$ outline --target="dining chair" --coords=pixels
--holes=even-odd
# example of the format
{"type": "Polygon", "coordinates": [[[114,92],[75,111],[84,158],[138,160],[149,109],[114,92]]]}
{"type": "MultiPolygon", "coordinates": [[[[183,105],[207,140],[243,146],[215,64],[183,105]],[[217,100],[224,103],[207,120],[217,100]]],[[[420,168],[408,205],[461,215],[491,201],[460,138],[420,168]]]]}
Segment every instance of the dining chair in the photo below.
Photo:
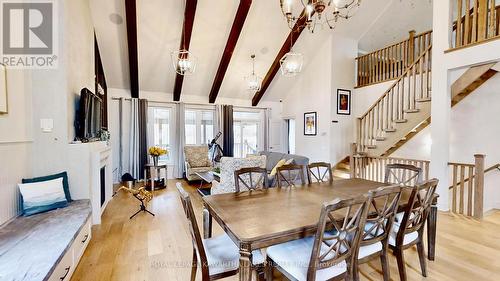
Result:
{"type": "Polygon", "coordinates": [[[290,280],[305,280],[309,281],[320,280],[352,280],[352,258],[358,249],[360,236],[365,222],[368,200],[366,196],[356,198],[343,200],[337,199],[323,204],[318,222],[315,236],[303,238],[272,246],[267,249],[266,280],[272,280],[274,266],[290,280]]]}
{"type": "Polygon", "coordinates": [[[387,164],[385,171],[385,178],[384,182],[392,184],[398,184],[402,186],[415,186],[421,183],[422,179],[422,169],[417,167],[413,165],[403,164],[387,164]]]}
{"type": "Polygon", "coordinates": [[[267,171],[265,168],[255,167],[250,168],[243,168],[238,170],[234,172],[235,189],[237,193],[238,192],[249,190],[251,191],[256,190],[260,190],[267,189],[268,183],[267,171]]]}
{"type": "Polygon", "coordinates": [[[366,221],[363,234],[360,237],[360,243],[359,250],[353,260],[353,280],[358,281],[359,277],[358,265],[365,263],[379,257],[381,262],[384,281],[390,280],[390,273],[387,255],[388,245],[388,239],[399,204],[401,193],[401,187],[396,185],[377,188],[368,193],[369,197],[369,201],[366,221]]]}
{"type": "Polygon", "coordinates": [[[333,180],[333,176],[331,164],[323,162],[319,162],[317,163],[312,163],[307,166],[308,178],[309,183],[316,182],[332,182],[333,180]]]}
{"type": "Polygon", "coordinates": [[[407,277],[404,258],[403,251],[416,245],[419,258],[422,274],[425,278],[427,276],[425,250],[424,251],[423,236],[424,228],[438,183],[438,179],[431,179],[417,186],[411,188],[411,193],[403,213],[397,214],[388,240],[389,245],[396,257],[401,281],[406,281],[407,277]]]}
{"type": "MultiPolygon", "coordinates": [[[[237,274],[239,269],[239,257],[240,259],[239,249],[226,233],[222,235],[206,239],[202,239],[200,233],[194,212],[189,194],[184,189],[179,181],[176,186],[180,195],[183,208],[188,222],[193,244],[193,260],[191,272],[191,281],[195,281],[197,268],[199,263],[201,268],[202,278],[203,281],[216,280],[237,274]],[[199,257],[200,263],[197,262],[199,257]]],[[[254,268],[263,266],[265,260],[263,254],[258,250],[252,251],[252,263],[254,268]]]]}
{"type": "Polygon", "coordinates": [[[284,165],[278,168],[277,169],[276,178],[277,176],[277,186],[281,188],[282,187],[294,187],[298,185],[305,185],[304,166],[302,165],[297,165],[291,164],[289,165],[284,165]]]}

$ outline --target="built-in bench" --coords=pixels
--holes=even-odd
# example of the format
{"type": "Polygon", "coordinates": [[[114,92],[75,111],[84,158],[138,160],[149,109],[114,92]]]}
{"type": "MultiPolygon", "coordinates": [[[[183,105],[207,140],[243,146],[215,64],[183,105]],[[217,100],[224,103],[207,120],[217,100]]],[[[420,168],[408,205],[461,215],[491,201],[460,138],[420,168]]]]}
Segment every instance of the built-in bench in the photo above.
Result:
{"type": "Polygon", "coordinates": [[[0,280],[10,280],[50,281],[55,280],[59,281],[70,280],[71,276],[91,238],[91,208],[89,200],[77,200],[70,203],[67,207],[27,217],[18,217],[0,229],[0,280]]]}

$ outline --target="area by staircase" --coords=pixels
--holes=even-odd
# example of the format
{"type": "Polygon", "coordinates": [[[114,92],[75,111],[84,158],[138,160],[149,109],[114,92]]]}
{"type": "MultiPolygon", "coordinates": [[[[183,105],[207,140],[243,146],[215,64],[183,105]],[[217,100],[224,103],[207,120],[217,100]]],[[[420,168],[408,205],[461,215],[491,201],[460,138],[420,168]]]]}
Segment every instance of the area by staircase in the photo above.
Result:
{"type": "MultiPolygon", "coordinates": [[[[431,123],[431,100],[432,96],[431,73],[431,58],[432,44],[429,44],[425,50],[417,57],[374,104],[358,119],[357,130],[357,152],[371,156],[388,156],[406,143],[431,123]]],[[[452,84],[451,93],[451,106],[455,105],[487,81],[498,72],[494,69],[495,63],[488,63],[483,65],[473,66],[466,71],[452,84]]]]}

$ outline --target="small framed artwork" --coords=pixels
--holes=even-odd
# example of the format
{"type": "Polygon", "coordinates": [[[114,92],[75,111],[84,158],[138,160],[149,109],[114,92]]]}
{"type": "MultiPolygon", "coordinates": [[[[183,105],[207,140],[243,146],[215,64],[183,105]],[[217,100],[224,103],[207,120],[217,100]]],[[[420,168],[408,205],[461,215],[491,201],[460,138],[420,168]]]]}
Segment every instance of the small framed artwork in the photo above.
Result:
{"type": "Polygon", "coordinates": [[[342,115],[350,115],[351,113],[351,90],[339,89],[337,91],[337,114],[342,115]]]}
{"type": "Polygon", "coordinates": [[[4,114],[8,113],[7,94],[7,84],[6,69],[5,65],[4,65],[0,63],[0,114],[4,114]]]}
{"type": "Polygon", "coordinates": [[[304,135],[309,136],[313,136],[317,135],[317,112],[306,112],[308,113],[304,113],[304,135]]]}

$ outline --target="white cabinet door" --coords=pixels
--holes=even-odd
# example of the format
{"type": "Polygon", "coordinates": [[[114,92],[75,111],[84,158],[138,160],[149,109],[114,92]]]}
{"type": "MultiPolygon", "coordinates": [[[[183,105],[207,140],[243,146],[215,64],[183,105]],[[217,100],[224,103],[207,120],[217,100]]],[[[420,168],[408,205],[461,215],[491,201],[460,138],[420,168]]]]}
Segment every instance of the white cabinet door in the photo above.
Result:
{"type": "Polygon", "coordinates": [[[283,152],[283,121],[271,121],[269,133],[269,150],[273,152],[283,152]]]}

